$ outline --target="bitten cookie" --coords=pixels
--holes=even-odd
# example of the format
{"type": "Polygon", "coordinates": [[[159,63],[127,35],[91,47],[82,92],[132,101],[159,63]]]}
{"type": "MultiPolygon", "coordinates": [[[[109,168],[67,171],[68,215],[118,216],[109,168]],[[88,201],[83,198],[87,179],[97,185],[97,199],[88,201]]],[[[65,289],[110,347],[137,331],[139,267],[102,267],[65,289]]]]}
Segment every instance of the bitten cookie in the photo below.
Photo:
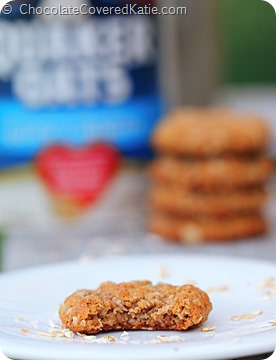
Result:
{"type": "Polygon", "coordinates": [[[163,122],[158,125],[153,135],[152,140],[153,147],[158,151],[170,154],[189,156],[212,156],[230,154],[236,154],[241,155],[255,153],[262,151],[268,143],[269,139],[269,132],[265,121],[257,116],[240,114],[224,109],[203,109],[179,108],[168,115],[163,122]]]}
{"type": "Polygon", "coordinates": [[[150,281],[132,281],[134,282],[116,284],[112,282],[108,282],[104,283],[95,290],[81,290],[77,291],[67,298],[64,303],[60,306],[59,313],[63,325],[75,332],[87,334],[95,334],[102,331],[117,330],[185,330],[206,321],[212,309],[212,305],[207,294],[201,290],[191,285],[176,286],[159,283],[154,287],[150,281]]]}
{"type": "Polygon", "coordinates": [[[267,227],[266,222],[261,215],[256,214],[240,217],[236,217],[228,219],[208,219],[200,218],[195,220],[191,220],[179,217],[176,217],[164,214],[151,214],[149,222],[149,230],[154,233],[171,241],[173,241],[190,244],[198,244],[206,242],[227,241],[237,240],[239,239],[262,235],[266,233],[267,227]]]}
{"type": "Polygon", "coordinates": [[[150,201],[152,209],[158,212],[163,212],[188,217],[200,216],[215,217],[229,217],[258,212],[264,204],[266,199],[266,194],[264,190],[260,189],[253,190],[218,193],[205,193],[191,192],[184,190],[179,187],[162,185],[155,185],[150,194],[150,201]]]}
{"type": "Polygon", "coordinates": [[[187,190],[214,191],[222,189],[228,190],[245,188],[259,186],[267,182],[272,174],[275,170],[275,165],[271,159],[263,157],[258,157],[253,159],[219,158],[204,160],[191,161],[168,157],[165,156],[155,160],[150,167],[150,174],[154,181],[170,184],[176,184],[187,190]]]}

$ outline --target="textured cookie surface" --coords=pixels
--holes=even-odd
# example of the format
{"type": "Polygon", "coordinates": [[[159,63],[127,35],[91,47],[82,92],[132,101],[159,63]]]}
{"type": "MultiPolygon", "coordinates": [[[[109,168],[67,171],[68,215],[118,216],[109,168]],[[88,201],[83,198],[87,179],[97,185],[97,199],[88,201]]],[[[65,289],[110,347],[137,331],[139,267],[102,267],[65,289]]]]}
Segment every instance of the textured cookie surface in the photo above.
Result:
{"type": "Polygon", "coordinates": [[[217,158],[213,159],[192,161],[182,160],[170,157],[161,157],[153,162],[150,168],[150,174],[155,181],[171,184],[176,184],[187,190],[215,191],[222,189],[236,189],[260,186],[266,182],[275,170],[275,166],[272,160],[264,157],[259,157],[251,159],[221,158],[217,158]]]}
{"type": "Polygon", "coordinates": [[[205,193],[191,192],[184,190],[180,187],[161,185],[155,185],[150,194],[150,199],[151,207],[155,210],[167,213],[190,217],[198,216],[219,217],[229,217],[237,215],[241,215],[258,212],[264,204],[266,199],[266,194],[264,190],[260,189],[253,190],[218,193],[205,193]]]}
{"type": "Polygon", "coordinates": [[[157,126],[152,138],[152,143],[154,148],[159,151],[173,154],[191,156],[203,156],[231,154],[248,154],[258,152],[265,148],[269,140],[269,132],[265,121],[253,115],[237,114],[229,110],[221,109],[191,109],[179,108],[168,115],[164,121],[157,126]]]}
{"type": "Polygon", "coordinates": [[[261,215],[258,214],[239,217],[235,217],[227,219],[202,219],[192,220],[160,213],[156,213],[151,215],[149,222],[149,230],[153,233],[165,238],[170,241],[173,241],[190,244],[199,244],[205,242],[228,241],[236,240],[249,237],[262,235],[266,232],[267,228],[266,222],[261,215]]]}
{"type": "Polygon", "coordinates": [[[207,294],[201,290],[191,285],[176,286],[159,283],[154,287],[150,281],[132,281],[134,282],[116,284],[112,282],[108,282],[104,283],[95,290],[81,290],[77,291],[67,298],[64,303],[60,306],[59,315],[64,326],[75,332],[87,334],[94,334],[103,331],[116,330],[184,330],[202,323],[207,320],[209,314],[212,309],[212,305],[207,294]]]}

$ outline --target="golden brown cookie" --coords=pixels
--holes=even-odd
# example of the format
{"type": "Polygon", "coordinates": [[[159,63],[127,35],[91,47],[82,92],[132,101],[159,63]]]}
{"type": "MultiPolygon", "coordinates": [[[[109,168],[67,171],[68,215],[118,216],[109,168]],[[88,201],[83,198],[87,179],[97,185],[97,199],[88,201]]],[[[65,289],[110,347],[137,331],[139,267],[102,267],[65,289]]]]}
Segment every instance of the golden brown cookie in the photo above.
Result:
{"type": "Polygon", "coordinates": [[[261,214],[254,214],[241,217],[234,217],[227,219],[203,219],[191,220],[179,217],[176,217],[160,213],[156,213],[151,215],[149,223],[149,230],[154,233],[169,240],[189,244],[198,244],[208,242],[231,241],[265,234],[267,229],[267,225],[261,214]]]}
{"type": "Polygon", "coordinates": [[[266,198],[266,194],[264,190],[260,189],[244,191],[240,191],[219,193],[205,193],[191,192],[184,190],[179,187],[162,185],[155,185],[152,190],[150,196],[150,203],[152,208],[157,211],[188,217],[200,216],[215,217],[230,217],[234,215],[239,215],[258,212],[265,202],[266,198]]]}
{"type": "Polygon", "coordinates": [[[60,306],[59,315],[64,326],[75,332],[87,334],[95,334],[102,331],[117,330],[185,330],[206,321],[210,312],[212,309],[212,305],[207,294],[201,290],[191,285],[176,286],[159,283],[154,287],[150,281],[132,281],[134,282],[116,284],[112,282],[108,282],[104,283],[95,290],[81,290],[77,291],[67,298],[64,303],[60,306]]]}
{"type": "Polygon", "coordinates": [[[237,155],[256,153],[262,151],[268,143],[270,137],[268,129],[264,120],[257,116],[236,113],[230,110],[222,109],[203,109],[179,108],[169,114],[157,127],[153,134],[152,141],[153,147],[158,151],[176,155],[193,156],[209,156],[231,154],[239,154],[237,155]]]}
{"type": "Polygon", "coordinates": [[[150,173],[154,181],[178,185],[187,190],[214,191],[222,189],[238,189],[259,186],[267,182],[272,174],[275,170],[275,165],[271,159],[264,157],[249,158],[245,159],[231,158],[217,158],[205,160],[190,161],[164,156],[155,160],[150,167],[150,173]]]}

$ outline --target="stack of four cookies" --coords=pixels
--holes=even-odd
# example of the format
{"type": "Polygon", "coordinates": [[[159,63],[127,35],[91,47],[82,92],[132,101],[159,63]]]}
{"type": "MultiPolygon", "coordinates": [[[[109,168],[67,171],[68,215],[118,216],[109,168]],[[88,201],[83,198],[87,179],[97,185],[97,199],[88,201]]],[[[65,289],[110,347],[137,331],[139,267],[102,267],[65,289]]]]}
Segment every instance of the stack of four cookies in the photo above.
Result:
{"type": "Polygon", "coordinates": [[[170,240],[186,243],[198,243],[206,241],[225,241],[260,235],[266,233],[267,225],[262,213],[262,209],[266,199],[265,185],[273,171],[273,162],[265,153],[269,140],[269,131],[264,120],[252,115],[237,114],[227,109],[183,109],[176,109],[163,120],[154,132],[152,141],[154,149],[161,154],[151,165],[150,171],[153,182],[153,186],[150,197],[151,210],[150,223],[150,231],[170,240]]]}

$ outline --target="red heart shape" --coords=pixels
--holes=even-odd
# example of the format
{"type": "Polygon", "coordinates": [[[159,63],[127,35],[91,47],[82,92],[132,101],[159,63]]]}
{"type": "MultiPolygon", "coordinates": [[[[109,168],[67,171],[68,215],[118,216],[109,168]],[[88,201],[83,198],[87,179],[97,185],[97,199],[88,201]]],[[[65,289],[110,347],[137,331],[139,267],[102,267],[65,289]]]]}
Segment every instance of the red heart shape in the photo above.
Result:
{"type": "Polygon", "coordinates": [[[36,159],[36,167],[42,179],[49,190],[55,195],[67,200],[73,201],[76,205],[87,206],[97,200],[104,191],[119,169],[120,161],[120,157],[118,151],[112,146],[102,143],[98,143],[82,148],[77,148],[61,145],[50,146],[39,154],[36,159]]]}

